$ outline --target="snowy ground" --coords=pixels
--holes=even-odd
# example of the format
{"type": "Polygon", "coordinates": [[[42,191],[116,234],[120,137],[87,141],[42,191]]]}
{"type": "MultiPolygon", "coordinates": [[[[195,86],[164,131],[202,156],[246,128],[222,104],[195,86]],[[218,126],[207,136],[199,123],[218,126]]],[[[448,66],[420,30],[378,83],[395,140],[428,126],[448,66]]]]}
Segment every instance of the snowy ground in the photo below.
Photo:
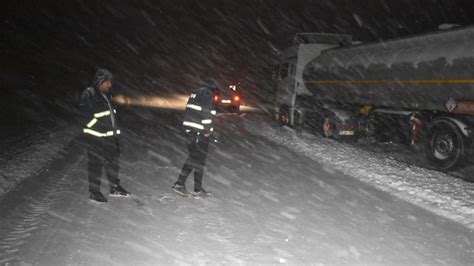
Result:
{"type": "MultiPolygon", "coordinates": [[[[460,179],[448,174],[408,164],[394,157],[406,156],[406,152],[393,155],[388,152],[375,154],[359,146],[352,145],[310,134],[296,132],[290,128],[286,127],[281,128],[270,123],[252,120],[246,127],[253,133],[263,136],[294,151],[299,152],[325,165],[324,170],[330,172],[337,170],[399,197],[440,215],[454,220],[474,229],[474,183],[460,179]]],[[[389,147],[383,149],[387,151],[389,147]]]]}
{"type": "Polygon", "coordinates": [[[62,153],[67,145],[73,138],[74,134],[78,134],[70,127],[56,128],[52,131],[39,126],[34,126],[21,131],[17,135],[2,139],[0,146],[0,198],[13,189],[19,184],[26,179],[37,174],[39,171],[47,169],[51,162],[60,158],[66,154],[62,153]]]}
{"type": "MultiPolygon", "coordinates": [[[[374,157],[371,153],[356,149],[358,156],[346,155],[353,147],[308,135],[298,137],[291,131],[275,127],[251,114],[244,116],[218,116],[216,129],[218,142],[211,145],[203,186],[214,193],[212,197],[202,200],[179,197],[170,190],[186,156],[186,149],[179,125],[180,113],[151,111],[147,109],[141,109],[133,113],[121,113],[123,134],[122,139],[121,172],[122,185],[133,193],[132,198],[110,198],[107,204],[94,204],[87,199],[86,159],[79,146],[69,145],[61,163],[53,163],[49,171],[42,171],[28,180],[13,193],[7,194],[0,205],[0,263],[51,265],[89,265],[219,264],[266,263],[315,264],[368,263],[391,264],[438,264],[451,265],[470,264],[474,259],[474,233],[468,227],[433,213],[392,195],[396,190],[374,188],[372,183],[359,181],[362,169],[376,181],[380,164],[391,166],[385,170],[389,176],[396,176],[401,163],[374,157]],[[342,166],[356,163],[358,157],[377,163],[378,167],[366,164],[346,172],[342,166]],[[315,159],[308,146],[332,155],[332,160],[315,159]],[[330,153],[322,148],[340,145],[341,151],[330,153]],[[291,137],[288,142],[277,144],[286,137],[291,137]]],[[[406,166],[401,170],[415,173],[419,170],[406,166]]],[[[186,185],[191,190],[193,183],[191,177],[186,185]]],[[[107,185],[105,181],[101,191],[107,192],[107,185]]]]}

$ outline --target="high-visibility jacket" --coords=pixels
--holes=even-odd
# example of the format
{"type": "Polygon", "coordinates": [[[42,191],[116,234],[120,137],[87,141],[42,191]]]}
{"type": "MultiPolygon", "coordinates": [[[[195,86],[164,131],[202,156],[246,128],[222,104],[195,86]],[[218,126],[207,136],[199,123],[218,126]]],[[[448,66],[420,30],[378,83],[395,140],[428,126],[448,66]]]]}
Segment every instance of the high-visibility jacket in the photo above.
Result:
{"type": "Polygon", "coordinates": [[[99,90],[89,87],[83,91],[81,95],[81,100],[80,104],[84,119],[83,122],[83,133],[95,137],[112,137],[120,134],[117,118],[117,113],[112,104],[111,100],[108,95],[101,93],[99,90]]]}
{"type": "Polygon", "coordinates": [[[194,131],[201,132],[207,134],[213,131],[213,122],[216,115],[216,106],[213,100],[213,93],[211,89],[207,87],[199,87],[192,92],[187,102],[186,107],[184,114],[183,125],[186,129],[186,131],[194,131]]]}

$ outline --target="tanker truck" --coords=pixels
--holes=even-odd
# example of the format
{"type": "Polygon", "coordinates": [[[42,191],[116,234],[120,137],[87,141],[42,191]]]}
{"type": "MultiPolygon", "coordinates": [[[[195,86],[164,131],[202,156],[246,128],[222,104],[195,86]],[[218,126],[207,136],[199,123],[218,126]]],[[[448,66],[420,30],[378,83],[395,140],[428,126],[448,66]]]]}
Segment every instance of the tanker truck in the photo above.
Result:
{"type": "Polygon", "coordinates": [[[470,163],[471,146],[473,138],[474,118],[474,27],[461,27],[429,33],[372,43],[354,43],[349,35],[309,33],[296,35],[292,46],[283,52],[282,61],[274,76],[277,81],[276,115],[280,122],[290,126],[309,125],[327,137],[355,139],[364,136],[378,136],[390,134],[402,135],[410,145],[424,152],[435,168],[442,170],[453,170],[470,163]]]}

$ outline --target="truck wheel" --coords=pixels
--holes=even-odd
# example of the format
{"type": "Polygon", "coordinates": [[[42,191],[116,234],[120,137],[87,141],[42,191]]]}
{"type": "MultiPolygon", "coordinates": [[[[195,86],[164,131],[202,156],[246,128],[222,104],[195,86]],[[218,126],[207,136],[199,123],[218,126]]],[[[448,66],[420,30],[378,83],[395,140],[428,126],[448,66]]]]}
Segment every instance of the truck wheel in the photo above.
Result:
{"type": "Polygon", "coordinates": [[[456,169],[458,167],[462,166],[465,159],[465,149],[466,141],[456,124],[451,121],[442,119],[434,120],[428,128],[428,133],[426,143],[427,148],[426,151],[427,158],[439,169],[444,171],[456,169]]]}

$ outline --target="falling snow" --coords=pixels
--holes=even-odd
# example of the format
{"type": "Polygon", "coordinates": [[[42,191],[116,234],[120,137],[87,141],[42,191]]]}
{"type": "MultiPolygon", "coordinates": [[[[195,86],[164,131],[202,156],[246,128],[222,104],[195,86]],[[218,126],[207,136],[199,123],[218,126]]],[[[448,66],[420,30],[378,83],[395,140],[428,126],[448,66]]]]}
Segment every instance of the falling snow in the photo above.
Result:
{"type": "MultiPolygon", "coordinates": [[[[279,125],[274,118],[276,84],[272,77],[272,68],[277,64],[296,33],[313,32],[348,34],[356,41],[366,43],[390,39],[400,40],[391,43],[399,56],[387,57],[384,43],[378,44],[381,52],[372,57],[350,57],[343,53],[327,60],[344,67],[355,61],[367,66],[376,63],[391,65],[419,58],[434,60],[444,53],[451,55],[439,61],[445,66],[472,54],[474,48],[452,49],[451,44],[432,43],[429,49],[414,48],[403,54],[404,37],[474,24],[474,10],[470,1],[432,1],[427,5],[407,0],[358,3],[354,1],[157,1],[141,0],[117,3],[78,0],[54,4],[13,2],[1,4],[2,23],[0,85],[2,92],[0,99],[0,265],[88,265],[234,264],[403,264],[470,265],[474,260],[474,184],[466,179],[472,178],[472,165],[461,172],[440,172],[432,169],[419,154],[398,143],[363,141],[349,143],[321,137],[310,130],[279,125]],[[78,98],[98,67],[110,69],[114,75],[113,93],[121,129],[120,179],[123,186],[133,194],[128,198],[110,198],[105,176],[101,189],[109,201],[99,205],[88,198],[87,159],[79,122],[78,98]],[[187,155],[186,140],[182,127],[183,110],[190,92],[202,78],[211,76],[217,79],[222,87],[238,83],[242,93],[241,114],[218,114],[206,165],[203,186],[213,194],[206,199],[182,198],[171,190],[187,155]]],[[[194,185],[192,175],[185,186],[191,191],[194,185]]],[[[351,49],[366,52],[362,45],[351,49]]]]}

